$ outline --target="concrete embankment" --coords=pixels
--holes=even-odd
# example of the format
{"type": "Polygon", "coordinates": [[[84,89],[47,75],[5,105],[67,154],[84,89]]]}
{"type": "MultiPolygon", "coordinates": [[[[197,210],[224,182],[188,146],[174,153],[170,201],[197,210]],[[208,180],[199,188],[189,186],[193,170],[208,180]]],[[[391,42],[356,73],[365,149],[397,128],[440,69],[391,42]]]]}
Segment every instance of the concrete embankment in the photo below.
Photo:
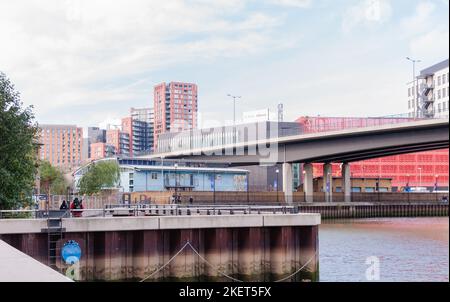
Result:
{"type": "Polygon", "coordinates": [[[365,218],[388,217],[421,217],[448,216],[448,211],[449,207],[448,203],[315,203],[311,204],[303,204],[298,206],[299,212],[304,213],[320,213],[322,218],[322,219],[339,218],[365,218]]]}
{"type": "MultiPolygon", "coordinates": [[[[63,238],[57,243],[58,249],[69,240],[75,240],[79,245],[82,252],[79,268],[79,280],[141,280],[145,278],[149,281],[165,280],[204,281],[230,281],[234,279],[252,281],[268,281],[283,280],[287,281],[318,280],[318,250],[318,227],[320,223],[320,214],[242,214],[238,215],[204,216],[117,217],[71,218],[62,220],[63,238]]],[[[46,219],[6,219],[0,221],[0,238],[41,262],[46,263],[48,254],[47,247],[46,219]]],[[[57,265],[62,272],[66,271],[68,266],[59,261],[57,265]]]]}

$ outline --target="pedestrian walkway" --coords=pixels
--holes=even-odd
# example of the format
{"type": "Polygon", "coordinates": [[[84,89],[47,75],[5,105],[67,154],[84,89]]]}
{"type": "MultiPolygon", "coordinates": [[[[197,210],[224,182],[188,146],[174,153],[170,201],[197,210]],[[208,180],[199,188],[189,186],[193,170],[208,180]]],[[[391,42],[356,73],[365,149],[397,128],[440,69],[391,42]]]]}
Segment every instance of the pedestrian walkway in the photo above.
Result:
{"type": "Polygon", "coordinates": [[[71,282],[72,280],[20,251],[1,240],[0,241],[0,282],[71,282]]]}

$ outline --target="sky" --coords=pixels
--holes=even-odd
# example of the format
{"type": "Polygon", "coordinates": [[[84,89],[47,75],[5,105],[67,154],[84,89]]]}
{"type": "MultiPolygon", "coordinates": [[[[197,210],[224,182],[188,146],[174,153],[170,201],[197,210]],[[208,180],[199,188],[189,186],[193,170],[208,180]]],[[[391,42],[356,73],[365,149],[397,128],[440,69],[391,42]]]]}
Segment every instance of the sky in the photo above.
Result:
{"type": "Polygon", "coordinates": [[[228,123],[233,119],[232,99],[227,94],[240,95],[235,111],[238,118],[245,111],[267,108],[275,110],[278,103],[284,103],[286,122],[305,115],[338,116],[381,116],[407,112],[406,83],[412,79],[412,63],[406,60],[407,56],[420,60],[417,71],[448,58],[449,48],[449,0],[233,0],[172,0],[168,1],[128,0],[107,1],[103,0],[0,0],[0,71],[5,73],[15,85],[25,105],[33,105],[38,123],[69,123],[85,127],[102,125],[128,115],[130,107],[153,107],[153,86],[162,82],[178,81],[193,82],[198,85],[200,126],[228,123]]]}

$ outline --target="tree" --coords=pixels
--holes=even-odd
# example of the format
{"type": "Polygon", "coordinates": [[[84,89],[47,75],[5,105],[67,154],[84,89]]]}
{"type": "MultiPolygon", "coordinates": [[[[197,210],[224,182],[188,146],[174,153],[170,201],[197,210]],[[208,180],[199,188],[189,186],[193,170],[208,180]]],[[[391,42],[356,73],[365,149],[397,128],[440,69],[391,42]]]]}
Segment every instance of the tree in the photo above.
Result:
{"type": "Polygon", "coordinates": [[[46,161],[42,161],[39,168],[40,175],[40,179],[41,187],[44,188],[47,194],[53,193],[51,194],[57,194],[61,195],[65,194],[68,186],[68,183],[64,177],[63,173],[57,168],[53,167],[50,163],[46,161]]]}
{"type": "Polygon", "coordinates": [[[36,164],[36,157],[38,145],[35,140],[37,134],[38,128],[34,120],[34,115],[32,111],[32,106],[23,108],[23,104],[20,100],[19,94],[6,76],[0,72],[0,209],[9,209],[16,208],[27,205],[31,200],[32,192],[37,165],[36,164]]]}
{"type": "Polygon", "coordinates": [[[91,195],[99,192],[103,190],[112,188],[116,186],[120,178],[120,172],[119,165],[114,161],[100,161],[100,162],[91,164],[88,170],[82,177],[79,183],[79,189],[81,194],[86,194],[91,195]]]}

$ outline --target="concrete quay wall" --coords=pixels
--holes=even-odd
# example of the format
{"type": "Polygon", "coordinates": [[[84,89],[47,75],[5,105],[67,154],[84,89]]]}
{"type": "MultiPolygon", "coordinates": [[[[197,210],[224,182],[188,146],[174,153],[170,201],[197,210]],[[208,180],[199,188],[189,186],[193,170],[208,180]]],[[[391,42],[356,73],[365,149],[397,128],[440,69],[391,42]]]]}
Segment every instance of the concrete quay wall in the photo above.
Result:
{"type": "MultiPolygon", "coordinates": [[[[183,216],[163,217],[78,218],[80,219],[63,219],[64,237],[57,243],[58,249],[69,240],[75,240],[80,246],[82,251],[79,279],[88,281],[97,280],[141,280],[151,275],[146,281],[168,280],[173,281],[233,281],[229,277],[247,281],[275,281],[291,276],[284,281],[318,281],[318,226],[320,222],[320,214],[269,214],[262,215],[183,216]],[[161,269],[187,242],[191,244],[195,251],[189,245],[163,269],[161,269]],[[299,273],[293,274],[302,267],[299,273]]],[[[23,232],[23,230],[30,230],[32,226],[24,227],[27,223],[39,228],[43,224],[38,220],[23,223],[19,233],[10,231],[6,233],[4,221],[0,221],[0,238],[23,252],[44,263],[47,263],[47,234],[43,232],[23,232]]],[[[63,272],[69,267],[58,260],[58,267],[63,272]]]]}

